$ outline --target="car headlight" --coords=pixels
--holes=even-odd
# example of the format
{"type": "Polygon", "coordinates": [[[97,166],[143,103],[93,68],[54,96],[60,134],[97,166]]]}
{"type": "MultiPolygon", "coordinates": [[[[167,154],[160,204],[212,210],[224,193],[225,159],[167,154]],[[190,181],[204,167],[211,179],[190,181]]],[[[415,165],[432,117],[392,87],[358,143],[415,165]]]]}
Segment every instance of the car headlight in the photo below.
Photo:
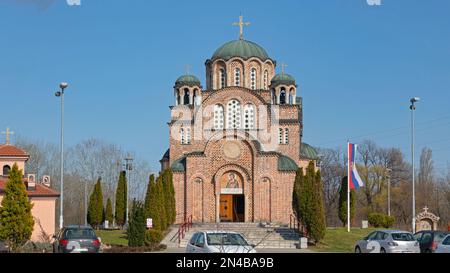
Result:
{"type": "Polygon", "coordinates": [[[388,245],[391,246],[397,246],[399,245],[395,242],[388,242],[388,245]]]}

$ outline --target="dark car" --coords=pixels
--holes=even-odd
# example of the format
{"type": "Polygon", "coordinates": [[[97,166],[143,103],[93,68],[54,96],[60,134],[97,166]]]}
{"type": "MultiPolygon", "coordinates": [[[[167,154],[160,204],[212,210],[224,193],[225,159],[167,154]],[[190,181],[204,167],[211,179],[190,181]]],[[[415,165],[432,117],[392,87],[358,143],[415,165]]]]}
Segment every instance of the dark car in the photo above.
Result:
{"type": "Polygon", "coordinates": [[[53,253],[99,253],[101,244],[100,240],[101,239],[97,237],[94,230],[89,226],[67,226],[58,232],[54,237],[55,240],[53,244],[53,253]]]}
{"type": "Polygon", "coordinates": [[[448,232],[437,231],[425,230],[427,231],[422,231],[415,233],[414,238],[419,242],[420,246],[421,253],[434,253],[439,243],[445,238],[448,233],[448,232]]]}
{"type": "Polygon", "coordinates": [[[8,253],[9,251],[9,249],[6,243],[2,241],[0,241],[0,253],[8,253]]]}

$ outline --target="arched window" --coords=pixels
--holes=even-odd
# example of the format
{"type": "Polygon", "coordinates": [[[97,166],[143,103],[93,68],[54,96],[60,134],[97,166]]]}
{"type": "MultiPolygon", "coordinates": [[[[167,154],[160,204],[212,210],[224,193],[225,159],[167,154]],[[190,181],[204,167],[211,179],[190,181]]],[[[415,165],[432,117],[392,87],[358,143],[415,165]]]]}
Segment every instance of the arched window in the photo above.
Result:
{"type": "Polygon", "coordinates": [[[185,144],[190,144],[191,142],[191,130],[190,128],[186,128],[186,139],[185,144]]]}
{"type": "Polygon", "coordinates": [[[241,78],[241,73],[239,68],[236,68],[235,71],[234,80],[235,86],[240,86],[241,78]]]}
{"type": "Polygon", "coordinates": [[[185,132],[184,128],[181,128],[180,131],[181,144],[185,144],[185,132]]]}
{"type": "Polygon", "coordinates": [[[244,129],[248,130],[250,129],[254,129],[255,127],[255,107],[251,104],[246,104],[244,107],[244,129]]]}
{"type": "Polygon", "coordinates": [[[264,79],[263,77],[264,84],[263,82],[264,89],[267,89],[268,87],[268,72],[266,69],[264,72],[264,79]]]}
{"type": "Polygon", "coordinates": [[[286,92],[284,88],[282,88],[280,92],[280,104],[286,104],[286,92]]]}
{"type": "Polygon", "coordinates": [[[11,169],[12,168],[8,165],[4,165],[3,168],[3,176],[5,176],[9,175],[9,173],[11,169]]]}
{"type": "Polygon", "coordinates": [[[284,139],[285,137],[284,141],[284,144],[289,144],[289,130],[287,127],[285,130],[284,139]]]}
{"type": "Polygon", "coordinates": [[[254,90],[256,89],[256,69],[254,68],[252,68],[250,73],[251,85],[251,89],[254,90]]]}
{"type": "Polygon", "coordinates": [[[190,94],[189,89],[185,88],[187,89],[184,89],[184,105],[189,105],[190,103],[190,94]]]}
{"type": "Polygon", "coordinates": [[[240,129],[241,127],[241,109],[240,102],[237,100],[233,99],[228,102],[227,107],[227,128],[230,129],[240,129]]]}
{"type": "Polygon", "coordinates": [[[193,94],[193,103],[194,105],[198,105],[197,98],[197,89],[194,89],[193,94]]]}
{"type": "Polygon", "coordinates": [[[283,144],[283,129],[281,128],[279,128],[278,143],[279,144],[283,144]]]}
{"type": "Polygon", "coordinates": [[[218,129],[219,130],[224,128],[224,110],[222,105],[218,104],[214,105],[214,119],[213,117],[214,123],[214,129],[218,129]]]}
{"type": "Polygon", "coordinates": [[[179,91],[177,91],[176,98],[176,105],[180,105],[180,98],[181,100],[180,96],[179,91]]]}
{"type": "Polygon", "coordinates": [[[224,88],[226,85],[226,75],[225,70],[226,69],[222,68],[219,70],[220,82],[220,88],[224,88]]]}
{"type": "Polygon", "coordinates": [[[293,94],[291,90],[289,93],[289,98],[288,103],[292,105],[293,103],[293,94]]]}

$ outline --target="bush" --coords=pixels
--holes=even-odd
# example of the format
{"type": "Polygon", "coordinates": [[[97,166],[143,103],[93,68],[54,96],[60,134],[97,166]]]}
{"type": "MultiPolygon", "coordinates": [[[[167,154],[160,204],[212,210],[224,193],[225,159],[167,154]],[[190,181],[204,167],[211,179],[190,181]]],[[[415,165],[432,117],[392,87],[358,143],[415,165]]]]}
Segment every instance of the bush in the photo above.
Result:
{"type": "Polygon", "coordinates": [[[393,226],[395,222],[395,218],[393,216],[389,216],[381,213],[370,213],[368,216],[368,220],[371,226],[375,227],[376,228],[380,227],[389,228],[393,226]]]}
{"type": "Polygon", "coordinates": [[[158,244],[162,241],[163,237],[162,232],[156,229],[149,229],[151,230],[147,230],[145,234],[145,245],[148,246],[156,244],[158,244]]]}

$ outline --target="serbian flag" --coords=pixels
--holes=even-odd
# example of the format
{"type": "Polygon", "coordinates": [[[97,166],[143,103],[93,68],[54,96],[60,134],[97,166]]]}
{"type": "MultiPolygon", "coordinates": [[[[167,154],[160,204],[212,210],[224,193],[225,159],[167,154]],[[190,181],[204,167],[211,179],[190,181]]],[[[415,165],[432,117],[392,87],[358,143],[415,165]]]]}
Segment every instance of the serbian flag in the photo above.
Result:
{"type": "Polygon", "coordinates": [[[357,171],[355,161],[355,157],[357,146],[356,144],[353,144],[349,142],[348,145],[348,176],[350,189],[357,189],[364,186],[364,184],[357,171]]]}

